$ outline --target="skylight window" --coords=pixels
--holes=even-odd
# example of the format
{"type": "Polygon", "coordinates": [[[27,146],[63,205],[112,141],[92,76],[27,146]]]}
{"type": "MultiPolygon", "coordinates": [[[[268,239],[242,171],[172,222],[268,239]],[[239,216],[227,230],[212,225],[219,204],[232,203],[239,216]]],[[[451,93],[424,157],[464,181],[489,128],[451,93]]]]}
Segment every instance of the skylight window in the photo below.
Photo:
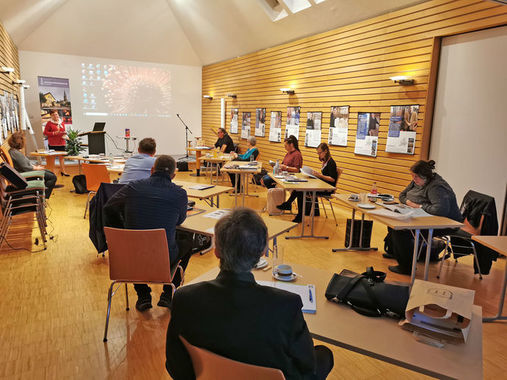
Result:
{"type": "Polygon", "coordinates": [[[313,0],[313,4],[306,0],[257,0],[263,9],[273,22],[280,20],[290,15],[311,7],[312,5],[316,5],[325,1],[326,0],[313,0]]]}
{"type": "Polygon", "coordinates": [[[307,0],[282,0],[292,13],[296,13],[300,11],[308,8],[311,7],[311,3],[307,0]]]}

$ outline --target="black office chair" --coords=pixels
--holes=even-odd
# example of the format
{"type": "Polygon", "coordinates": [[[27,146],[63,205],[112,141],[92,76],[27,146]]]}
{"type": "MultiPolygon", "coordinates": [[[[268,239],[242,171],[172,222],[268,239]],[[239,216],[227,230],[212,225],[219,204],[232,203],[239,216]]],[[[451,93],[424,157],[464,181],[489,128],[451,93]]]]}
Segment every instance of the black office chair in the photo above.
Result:
{"type": "MultiPolygon", "coordinates": [[[[482,279],[482,274],[489,274],[492,262],[498,257],[498,253],[484,246],[472,241],[471,235],[492,235],[496,236],[498,232],[498,223],[496,211],[495,201],[493,197],[470,190],[465,196],[461,205],[460,210],[463,216],[465,225],[457,233],[439,238],[446,243],[446,252],[451,254],[457,263],[458,258],[471,254],[474,254],[474,273],[479,273],[479,278],[482,279]]],[[[450,255],[444,254],[441,259],[441,262],[437,278],[440,278],[443,262],[450,255]]]]}

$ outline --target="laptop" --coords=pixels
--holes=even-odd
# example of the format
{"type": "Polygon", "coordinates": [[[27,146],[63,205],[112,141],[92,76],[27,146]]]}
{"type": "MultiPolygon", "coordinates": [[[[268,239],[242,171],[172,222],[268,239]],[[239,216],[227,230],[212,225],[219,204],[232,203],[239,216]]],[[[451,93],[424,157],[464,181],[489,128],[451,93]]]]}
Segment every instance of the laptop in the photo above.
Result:
{"type": "Polygon", "coordinates": [[[105,127],[106,122],[95,122],[93,129],[94,133],[96,131],[103,131],[105,127]]]}

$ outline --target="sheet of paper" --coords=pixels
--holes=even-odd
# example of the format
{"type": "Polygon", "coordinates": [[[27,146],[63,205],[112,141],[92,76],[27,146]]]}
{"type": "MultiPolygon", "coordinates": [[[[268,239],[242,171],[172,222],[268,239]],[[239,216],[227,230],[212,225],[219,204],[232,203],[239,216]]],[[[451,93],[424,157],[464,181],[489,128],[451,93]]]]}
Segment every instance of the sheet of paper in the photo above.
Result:
{"type": "Polygon", "coordinates": [[[316,296],[315,287],[313,284],[303,285],[298,285],[284,282],[276,281],[257,281],[258,284],[264,286],[268,286],[280,289],[296,294],[300,295],[303,305],[301,310],[305,313],[316,313],[316,296]]]}
{"type": "Polygon", "coordinates": [[[204,190],[215,187],[214,185],[195,185],[190,187],[189,188],[189,189],[198,190],[204,190]]]}
{"type": "Polygon", "coordinates": [[[220,209],[215,211],[214,211],[203,216],[204,217],[208,218],[217,219],[217,220],[226,215],[230,213],[230,210],[226,210],[220,209]]]}

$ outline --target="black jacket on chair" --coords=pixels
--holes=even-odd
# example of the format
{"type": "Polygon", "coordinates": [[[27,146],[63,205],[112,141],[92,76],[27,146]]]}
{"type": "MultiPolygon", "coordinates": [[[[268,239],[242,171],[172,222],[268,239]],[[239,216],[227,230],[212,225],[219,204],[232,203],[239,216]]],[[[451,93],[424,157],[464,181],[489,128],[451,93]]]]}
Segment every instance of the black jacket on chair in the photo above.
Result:
{"type": "Polygon", "coordinates": [[[179,334],[192,344],[233,360],[260,366],[282,369],[286,379],[312,379],[315,365],[313,343],[301,310],[302,304],[299,296],[279,289],[258,285],[251,273],[237,273],[221,271],[216,279],[179,288],[173,298],[171,318],[167,333],[166,358],[166,369],[175,380],[195,378],[191,360],[185,348],[179,339],[179,334]]]}

